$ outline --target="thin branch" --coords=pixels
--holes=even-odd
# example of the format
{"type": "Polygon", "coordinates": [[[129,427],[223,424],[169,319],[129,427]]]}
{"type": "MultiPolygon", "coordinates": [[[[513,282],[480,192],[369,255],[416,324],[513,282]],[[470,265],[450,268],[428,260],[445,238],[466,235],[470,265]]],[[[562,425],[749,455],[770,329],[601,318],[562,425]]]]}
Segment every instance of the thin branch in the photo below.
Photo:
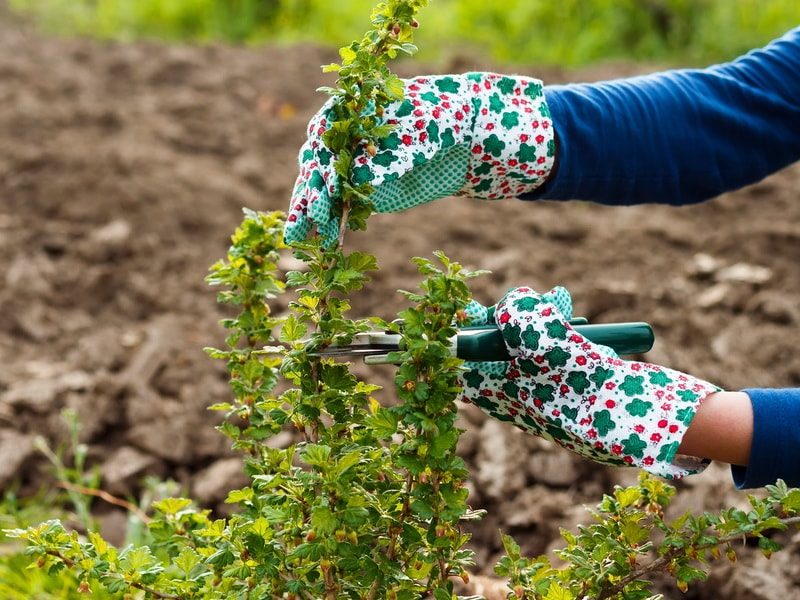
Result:
{"type": "MultiPolygon", "coordinates": [[[[680,549],[675,549],[658,558],[637,570],[630,573],[621,579],[611,587],[603,590],[597,598],[597,600],[606,600],[623,591],[625,586],[638,579],[650,573],[656,572],[664,568],[677,554],[680,549]]],[[[697,546],[696,550],[705,550],[735,541],[743,536],[742,532],[737,532],[717,539],[715,542],[697,546]]],[[[800,516],[782,519],[781,522],[788,527],[794,525],[800,525],[800,516]]]]}
{"type": "Polygon", "coordinates": [[[156,598],[164,600],[184,600],[184,596],[173,595],[160,592],[142,584],[136,583],[130,583],[131,587],[133,587],[151,595],[156,598]]]}
{"type": "Polygon", "coordinates": [[[69,482],[63,481],[58,484],[59,487],[75,492],[86,495],[97,497],[109,503],[123,508],[137,516],[144,524],[150,524],[151,518],[137,506],[123,499],[116,497],[105,491],[78,485],[69,482]]]}
{"type": "Polygon", "coordinates": [[[344,201],[342,209],[342,215],[340,223],[338,239],[338,246],[339,250],[343,250],[344,241],[344,237],[347,229],[348,217],[349,217],[350,205],[349,201],[344,201]]]}

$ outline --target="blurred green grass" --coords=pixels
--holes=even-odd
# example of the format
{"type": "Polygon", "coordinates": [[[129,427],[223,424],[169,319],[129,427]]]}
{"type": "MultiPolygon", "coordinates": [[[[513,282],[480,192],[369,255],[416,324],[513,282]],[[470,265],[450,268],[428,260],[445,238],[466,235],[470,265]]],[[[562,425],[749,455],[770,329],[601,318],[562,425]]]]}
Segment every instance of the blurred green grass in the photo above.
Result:
{"type": "MultiPolygon", "coordinates": [[[[552,0],[507,0],[499,3],[482,0],[434,0],[423,14],[419,42],[424,60],[435,60],[459,51],[477,53],[508,63],[578,66],[602,60],[660,61],[669,63],[702,64],[727,59],[759,46],[800,23],[800,2],[793,0],[552,0]]],[[[367,17],[376,0],[143,0],[9,0],[13,9],[33,15],[48,30],[59,34],[82,35],[118,40],[151,39],[200,42],[220,41],[254,44],[268,41],[291,42],[307,41],[339,46],[356,37],[366,29],[367,17]]]]}

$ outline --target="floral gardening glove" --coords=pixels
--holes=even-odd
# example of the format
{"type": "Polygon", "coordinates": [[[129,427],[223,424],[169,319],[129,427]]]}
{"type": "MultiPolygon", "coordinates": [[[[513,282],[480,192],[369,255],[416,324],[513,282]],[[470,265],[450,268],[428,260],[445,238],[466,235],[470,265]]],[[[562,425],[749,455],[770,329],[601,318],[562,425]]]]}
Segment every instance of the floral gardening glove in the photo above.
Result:
{"type": "MultiPolygon", "coordinates": [[[[488,199],[515,197],[535,189],[545,181],[553,166],[555,155],[554,133],[541,82],[532,78],[482,73],[459,75],[419,77],[405,81],[405,99],[387,107],[382,118],[396,129],[370,153],[362,146],[356,157],[353,175],[355,183],[370,183],[376,188],[371,197],[376,212],[396,212],[449,195],[460,195],[488,199]]],[[[285,233],[287,244],[303,240],[314,226],[327,240],[334,239],[338,230],[338,223],[332,212],[332,201],[340,192],[332,154],[324,145],[322,136],[330,126],[332,99],[312,119],[308,128],[308,139],[299,152],[300,172],[292,195],[285,233]]]]}
{"type": "MultiPolygon", "coordinates": [[[[461,378],[464,392],[462,400],[476,404],[491,416],[512,423],[523,430],[553,441],[570,450],[604,464],[637,466],[657,475],[672,479],[701,471],[708,462],[697,458],[677,455],[678,447],[701,402],[719,387],[685,374],[647,363],[619,360],[609,348],[592,343],[578,334],[567,322],[571,315],[571,301],[563,287],[541,295],[528,288],[518,288],[508,293],[496,306],[494,319],[502,332],[512,360],[504,363],[468,363],[461,378]]],[[[482,310],[473,305],[467,314],[480,320],[482,310]]]]}

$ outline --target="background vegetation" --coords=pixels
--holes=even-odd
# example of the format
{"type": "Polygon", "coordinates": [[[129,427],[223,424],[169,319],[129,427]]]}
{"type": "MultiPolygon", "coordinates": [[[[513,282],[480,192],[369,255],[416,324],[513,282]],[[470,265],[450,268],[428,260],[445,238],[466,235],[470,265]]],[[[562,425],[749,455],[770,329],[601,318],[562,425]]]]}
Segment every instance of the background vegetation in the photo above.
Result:
{"type": "MultiPolygon", "coordinates": [[[[727,59],[761,45],[800,23],[800,3],[787,0],[560,0],[507,0],[499,3],[480,0],[439,0],[426,9],[423,29],[417,37],[425,59],[435,60],[455,51],[482,52],[501,62],[574,66],[601,60],[625,59],[698,64],[727,59]]],[[[13,9],[34,14],[49,31],[125,40],[143,38],[208,42],[217,40],[244,43],[308,41],[336,45],[360,35],[373,0],[349,0],[340,3],[327,0],[10,0],[13,9]]]]}

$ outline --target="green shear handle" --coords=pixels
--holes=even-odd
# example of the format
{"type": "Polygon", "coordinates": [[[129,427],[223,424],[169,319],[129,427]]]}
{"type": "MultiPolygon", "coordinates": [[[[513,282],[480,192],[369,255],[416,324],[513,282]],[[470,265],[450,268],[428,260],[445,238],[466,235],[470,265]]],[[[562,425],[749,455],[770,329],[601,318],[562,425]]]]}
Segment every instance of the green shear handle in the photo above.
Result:
{"type": "MultiPolygon", "coordinates": [[[[619,355],[628,355],[644,353],[650,350],[653,346],[655,338],[652,328],[648,323],[640,322],[600,324],[584,324],[586,320],[577,320],[571,324],[577,333],[594,343],[610,347],[619,355]]],[[[511,359],[501,332],[495,325],[460,328],[457,338],[457,356],[467,361],[507,361],[511,359]]]]}

